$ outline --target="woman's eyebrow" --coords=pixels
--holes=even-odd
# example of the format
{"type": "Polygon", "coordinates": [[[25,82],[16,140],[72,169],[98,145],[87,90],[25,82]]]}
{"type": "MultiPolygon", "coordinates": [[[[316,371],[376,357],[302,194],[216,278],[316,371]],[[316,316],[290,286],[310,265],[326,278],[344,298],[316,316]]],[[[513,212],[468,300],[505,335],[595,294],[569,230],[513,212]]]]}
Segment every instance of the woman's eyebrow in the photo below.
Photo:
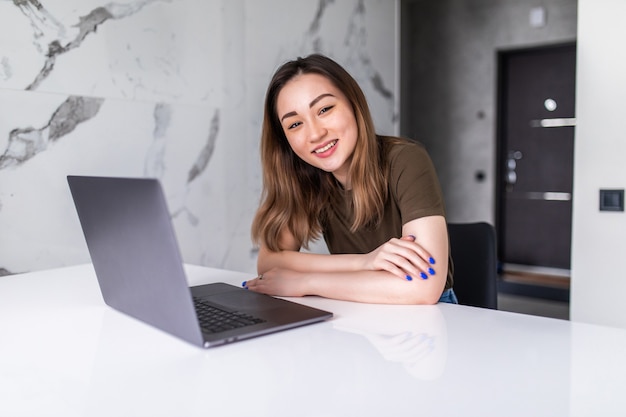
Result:
{"type": "Polygon", "coordinates": [[[285,120],[283,119],[290,117],[298,115],[296,111],[292,111],[283,115],[281,119],[280,118],[281,122],[285,120]]]}
{"type": "MultiPolygon", "coordinates": [[[[326,97],[336,97],[332,94],[328,93],[325,93],[320,95],[314,99],[309,103],[309,108],[311,108],[318,102],[322,99],[326,97]]],[[[286,118],[298,115],[296,111],[292,111],[283,115],[281,119],[280,118],[281,122],[286,118]]]]}
{"type": "Polygon", "coordinates": [[[329,93],[325,93],[320,95],[310,102],[309,107],[311,108],[324,97],[333,97],[335,96],[329,93]]]}

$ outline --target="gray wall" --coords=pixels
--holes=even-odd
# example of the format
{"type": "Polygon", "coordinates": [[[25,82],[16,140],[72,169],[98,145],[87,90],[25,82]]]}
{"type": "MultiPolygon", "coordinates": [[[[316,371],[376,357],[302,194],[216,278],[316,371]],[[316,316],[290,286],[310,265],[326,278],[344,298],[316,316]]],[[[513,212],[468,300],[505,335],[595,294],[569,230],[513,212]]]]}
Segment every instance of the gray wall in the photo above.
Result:
{"type": "Polygon", "coordinates": [[[401,5],[401,134],[419,140],[427,146],[438,172],[446,201],[449,219],[453,221],[487,221],[495,224],[496,82],[496,51],[572,41],[576,39],[577,17],[577,0],[402,0],[401,5]],[[546,9],[546,25],[542,27],[531,27],[529,17],[531,8],[541,6],[546,9]],[[476,180],[477,173],[484,173],[484,181],[476,180]]]}

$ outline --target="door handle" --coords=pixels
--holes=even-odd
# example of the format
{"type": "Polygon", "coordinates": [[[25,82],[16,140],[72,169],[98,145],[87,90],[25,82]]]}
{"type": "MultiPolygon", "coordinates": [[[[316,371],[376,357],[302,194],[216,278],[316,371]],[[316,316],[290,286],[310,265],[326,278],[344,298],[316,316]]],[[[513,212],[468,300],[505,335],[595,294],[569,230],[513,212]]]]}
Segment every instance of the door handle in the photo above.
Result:
{"type": "Polygon", "coordinates": [[[529,192],[525,193],[525,198],[532,200],[555,201],[572,201],[572,194],[567,192],[557,192],[551,191],[549,192],[529,192]]]}
{"type": "Polygon", "coordinates": [[[576,126],[576,118],[553,118],[551,119],[547,119],[533,120],[532,119],[530,123],[531,127],[551,128],[560,127],[572,127],[576,126]]]}

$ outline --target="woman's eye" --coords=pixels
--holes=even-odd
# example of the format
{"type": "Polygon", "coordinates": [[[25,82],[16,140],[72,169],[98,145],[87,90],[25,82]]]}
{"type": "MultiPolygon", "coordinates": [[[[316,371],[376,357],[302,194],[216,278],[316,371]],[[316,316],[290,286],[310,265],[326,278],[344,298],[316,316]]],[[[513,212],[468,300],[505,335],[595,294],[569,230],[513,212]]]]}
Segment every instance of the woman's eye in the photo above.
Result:
{"type": "Polygon", "coordinates": [[[333,108],[333,106],[325,106],[327,107],[323,107],[319,112],[321,114],[325,113],[333,108]]]}
{"type": "Polygon", "coordinates": [[[300,122],[296,122],[292,123],[292,124],[288,126],[288,129],[292,129],[300,125],[302,123],[300,122]]]}

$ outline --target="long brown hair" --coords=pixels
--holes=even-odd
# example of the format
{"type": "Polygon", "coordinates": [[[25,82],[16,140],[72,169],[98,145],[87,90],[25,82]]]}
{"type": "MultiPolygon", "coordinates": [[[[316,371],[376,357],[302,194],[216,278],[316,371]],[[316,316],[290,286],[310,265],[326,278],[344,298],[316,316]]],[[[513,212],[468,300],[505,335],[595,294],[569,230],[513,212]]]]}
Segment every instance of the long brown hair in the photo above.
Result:
{"type": "Polygon", "coordinates": [[[356,230],[367,225],[376,224],[382,216],[383,208],[388,194],[383,142],[377,138],[370,112],[364,93],[351,75],[335,61],[323,55],[315,54],[284,63],[275,73],[268,87],[265,100],[260,149],[263,174],[263,189],[261,203],[252,225],[252,237],[255,243],[263,243],[269,250],[278,251],[280,234],[286,228],[305,249],[311,240],[319,238],[322,231],[321,223],[331,196],[338,185],[332,174],[312,166],[302,160],[292,151],[279,120],[276,107],[277,97],[284,86],[297,75],[314,73],[324,76],[342,91],[352,105],[358,128],[358,135],[349,173],[352,188],[354,215],[351,230],[356,230]]]}

